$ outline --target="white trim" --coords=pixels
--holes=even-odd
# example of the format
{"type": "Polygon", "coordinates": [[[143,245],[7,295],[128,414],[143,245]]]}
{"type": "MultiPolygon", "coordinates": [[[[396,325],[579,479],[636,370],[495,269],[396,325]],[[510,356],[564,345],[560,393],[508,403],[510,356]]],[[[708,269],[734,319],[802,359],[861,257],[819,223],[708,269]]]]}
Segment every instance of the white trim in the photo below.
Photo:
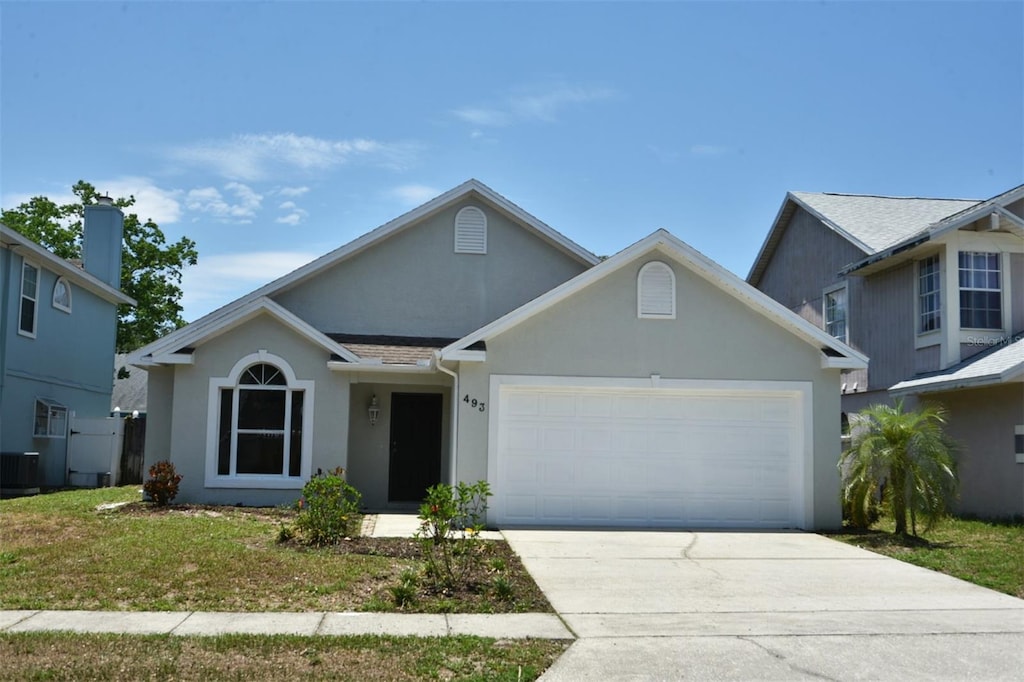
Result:
{"type": "Polygon", "coordinates": [[[824,369],[863,369],[861,362],[855,358],[831,356],[824,353],[821,354],[822,361],[821,366],[824,369]]]}
{"type": "Polygon", "coordinates": [[[375,361],[355,363],[331,360],[326,363],[329,370],[357,373],[366,372],[404,374],[426,374],[435,373],[435,369],[432,364],[422,365],[384,364],[379,358],[375,361]]]}
{"type": "MultiPolygon", "coordinates": [[[[498,476],[499,429],[502,409],[501,394],[503,388],[514,389],[537,388],[575,390],[591,388],[613,391],[662,392],[748,396],[752,394],[789,395],[795,398],[799,410],[796,416],[801,426],[798,434],[799,440],[795,448],[800,454],[793,472],[791,486],[799,481],[800,499],[791,501],[803,505],[792,509],[793,519],[798,527],[808,529],[814,516],[814,472],[813,383],[806,381],[767,381],[672,379],[659,378],[655,387],[652,376],[639,378],[508,375],[494,374],[490,376],[487,465],[488,479],[496,500],[500,500],[503,491],[498,476]]],[[[495,505],[488,511],[489,522],[494,522],[501,511],[495,505]]]]}
{"type": "Polygon", "coordinates": [[[168,353],[157,356],[153,356],[152,360],[152,364],[169,365],[194,365],[194,353],[168,353]]]}
{"type": "Polygon", "coordinates": [[[445,355],[445,360],[452,361],[477,363],[486,361],[487,357],[486,351],[482,350],[455,350],[445,355]]]}
{"type": "Polygon", "coordinates": [[[72,313],[72,294],[71,283],[63,276],[58,275],[55,281],[51,297],[51,304],[53,308],[64,312],[70,314],[72,313]],[[66,305],[58,301],[57,296],[57,286],[61,284],[64,286],[68,301],[66,305]]]}
{"type": "Polygon", "coordinates": [[[673,268],[663,261],[655,260],[644,264],[640,269],[636,277],[637,309],[637,319],[676,319],[676,295],[677,291],[675,274],[673,268]],[[644,312],[646,306],[652,305],[650,301],[644,298],[650,293],[659,293],[650,291],[652,282],[645,282],[645,275],[650,274],[657,275],[659,270],[664,274],[668,274],[668,312],[644,312]]]}
{"type": "Polygon", "coordinates": [[[268,314],[303,337],[327,351],[339,356],[352,363],[360,363],[359,357],[331,339],[271,299],[265,297],[252,300],[241,306],[219,314],[213,314],[172,333],[130,354],[126,362],[133,365],[160,364],[161,360],[184,348],[204,343],[241,325],[264,313],[268,314]]]}
{"type": "Polygon", "coordinates": [[[83,269],[61,258],[27,238],[4,225],[0,224],[0,246],[8,248],[22,256],[45,264],[45,268],[57,274],[68,278],[80,286],[103,299],[116,304],[135,305],[136,301],[83,269]]]}
{"type": "MultiPolygon", "coordinates": [[[[239,359],[226,377],[211,377],[209,381],[205,473],[204,486],[208,488],[292,489],[301,489],[311,476],[314,421],[314,402],[315,380],[298,380],[289,363],[279,356],[261,350],[239,359]],[[290,428],[291,395],[293,390],[304,390],[300,475],[296,477],[280,475],[218,475],[219,456],[218,447],[220,420],[220,390],[226,388],[237,388],[239,379],[244,370],[256,363],[269,363],[279,369],[286,379],[289,398],[286,402],[285,430],[290,428]]],[[[233,415],[237,424],[237,389],[233,394],[234,406],[233,415]]],[[[235,465],[235,445],[233,442],[231,456],[232,470],[235,465]]],[[[288,460],[286,456],[283,466],[287,466],[288,460]]]]}
{"type": "Polygon", "coordinates": [[[659,230],[568,281],[453,343],[441,350],[441,358],[447,360],[450,353],[460,350],[479,341],[492,338],[573,295],[578,291],[603,278],[654,250],[673,258],[696,274],[730,294],[752,309],[778,324],[809,344],[820,349],[827,347],[854,361],[857,369],[867,368],[868,359],[865,355],[836,339],[731,273],[664,230],[659,230]]]}
{"type": "Polygon", "coordinates": [[[17,335],[35,339],[37,335],[39,315],[39,298],[40,282],[43,270],[35,263],[23,257],[20,272],[20,289],[17,312],[17,335]],[[22,328],[23,309],[26,300],[32,301],[33,307],[32,327],[29,331],[22,328]],[[32,268],[35,272],[35,289],[31,295],[27,294],[25,288],[25,273],[27,268],[32,268]]]}

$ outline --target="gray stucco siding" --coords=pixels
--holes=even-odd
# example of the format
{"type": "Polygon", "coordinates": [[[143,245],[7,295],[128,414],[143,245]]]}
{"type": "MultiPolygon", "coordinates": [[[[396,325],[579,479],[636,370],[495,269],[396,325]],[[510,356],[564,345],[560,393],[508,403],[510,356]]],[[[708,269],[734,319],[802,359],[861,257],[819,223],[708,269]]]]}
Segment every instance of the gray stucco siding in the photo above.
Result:
{"type": "Polygon", "coordinates": [[[192,365],[179,365],[174,368],[173,391],[170,414],[171,431],[169,453],[152,452],[147,446],[146,465],[151,464],[151,458],[169,455],[183,477],[178,500],[183,502],[200,500],[215,503],[255,505],[274,505],[297,500],[303,480],[298,482],[295,488],[284,490],[261,488],[225,488],[206,485],[208,418],[210,411],[210,378],[225,377],[242,358],[262,350],[286,360],[299,380],[315,381],[313,419],[304,421],[303,430],[313,429],[311,471],[347,465],[349,394],[349,377],[327,369],[328,352],[266,315],[262,315],[204,344],[195,350],[192,365]]]}
{"type": "MultiPolygon", "coordinates": [[[[838,499],[839,418],[839,370],[822,370],[820,351],[684,267],[658,255],[648,255],[622,268],[488,341],[487,362],[479,365],[464,362],[460,368],[460,394],[488,396],[491,375],[520,375],[625,378],[647,378],[657,373],[664,379],[809,382],[812,387],[813,460],[805,469],[805,478],[814,483],[804,488],[808,522],[818,528],[838,527],[841,521],[838,499]],[[675,320],[637,319],[636,278],[640,267],[651,259],[670,263],[676,273],[677,313],[675,320]]],[[[461,480],[475,480],[487,477],[488,418],[460,404],[458,471],[461,480]]]]}
{"type": "Polygon", "coordinates": [[[586,266],[516,223],[481,200],[466,199],[395,234],[308,280],[274,296],[275,300],[323,332],[451,337],[455,339],[479,328],[585,270],[586,266]],[[487,216],[487,253],[483,255],[454,253],[454,218],[458,210],[470,204],[482,208],[487,216]]]}
{"type": "Polygon", "coordinates": [[[1014,333],[1024,332],[1024,254],[1012,253],[1010,257],[1010,271],[1011,311],[1013,329],[1009,330],[1014,333]]]}

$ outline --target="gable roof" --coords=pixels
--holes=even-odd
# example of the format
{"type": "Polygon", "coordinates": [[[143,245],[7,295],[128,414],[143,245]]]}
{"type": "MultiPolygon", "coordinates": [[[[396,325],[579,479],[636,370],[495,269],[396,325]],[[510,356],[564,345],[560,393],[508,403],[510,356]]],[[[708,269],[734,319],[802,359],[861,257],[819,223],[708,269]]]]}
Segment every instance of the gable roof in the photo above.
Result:
{"type": "Polygon", "coordinates": [[[962,210],[936,221],[925,228],[891,245],[886,248],[844,268],[842,275],[885,260],[897,254],[904,254],[904,258],[911,257],[906,252],[915,247],[938,237],[948,232],[962,228],[978,220],[994,214],[998,216],[1000,228],[1005,224],[1011,230],[1024,234],[1024,219],[1006,210],[1009,205],[1024,198],[1024,185],[1020,185],[984,201],[976,202],[962,210]]]}
{"type": "Polygon", "coordinates": [[[188,349],[217,337],[262,314],[269,315],[311,342],[346,362],[357,363],[361,360],[357,356],[269,298],[261,297],[246,302],[229,310],[223,308],[193,323],[179,329],[129,354],[127,363],[138,366],[149,366],[176,362],[175,356],[187,355],[188,349]]]}
{"type": "Polygon", "coordinates": [[[925,230],[935,222],[980,203],[976,200],[925,198],[802,192],[788,192],[764,243],[751,268],[747,281],[755,285],[759,282],[787,226],[798,208],[802,208],[867,255],[874,254],[897,242],[925,230]]]}
{"type": "Polygon", "coordinates": [[[47,269],[58,275],[66,278],[78,286],[111,303],[118,304],[135,305],[136,301],[116,288],[111,286],[75,264],[60,257],[16,231],[0,223],[0,245],[10,249],[30,260],[41,264],[47,269]]]}
{"type": "Polygon", "coordinates": [[[953,390],[1005,383],[1024,376],[1024,336],[1019,336],[1011,343],[1003,343],[970,358],[946,370],[923,377],[900,382],[889,389],[890,393],[897,395],[922,393],[953,390]]]}
{"type": "MultiPolygon", "coordinates": [[[[586,266],[592,266],[600,261],[597,256],[555,230],[476,179],[471,179],[414,209],[289,273],[215,310],[185,327],[136,351],[134,359],[163,352],[165,339],[170,339],[170,345],[183,345],[174,339],[178,333],[195,326],[203,328],[223,324],[236,316],[243,315],[252,303],[285,291],[385,240],[389,237],[420,222],[468,196],[475,195],[520,223],[536,235],[586,266]]],[[[358,357],[346,351],[345,360],[358,363],[358,357]]],[[[339,348],[339,344],[322,337],[339,348]]],[[[285,309],[275,304],[281,311],[285,309]]]]}
{"type": "Polygon", "coordinates": [[[763,315],[823,352],[823,366],[849,369],[866,368],[868,360],[866,356],[833,337],[756,289],[709,258],[686,244],[664,229],[660,229],[579,275],[441,350],[439,359],[456,359],[458,353],[474,344],[494,337],[575,294],[582,289],[607,276],[645,254],[657,250],[673,258],[703,278],[731,295],[756,312],[763,315]]]}

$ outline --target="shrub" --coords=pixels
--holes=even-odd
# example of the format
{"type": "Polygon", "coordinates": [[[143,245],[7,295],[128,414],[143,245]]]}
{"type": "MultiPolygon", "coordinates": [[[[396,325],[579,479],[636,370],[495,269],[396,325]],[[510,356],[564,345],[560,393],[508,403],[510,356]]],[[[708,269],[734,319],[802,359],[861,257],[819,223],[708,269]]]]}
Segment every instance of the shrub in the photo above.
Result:
{"type": "Polygon", "coordinates": [[[418,577],[415,571],[406,569],[400,576],[398,584],[388,588],[391,595],[397,607],[402,608],[408,605],[413,605],[416,599],[418,587],[418,577]]]}
{"type": "Polygon", "coordinates": [[[444,484],[435,485],[427,490],[427,497],[421,505],[419,513],[420,528],[417,533],[426,565],[425,576],[433,582],[434,587],[443,591],[451,589],[464,581],[481,559],[483,547],[478,534],[484,527],[487,505],[487,498],[491,496],[489,485],[485,480],[471,485],[461,482],[454,487],[444,484]]]}
{"type": "Polygon", "coordinates": [[[361,493],[344,479],[344,469],[340,467],[325,473],[319,470],[303,488],[302,497],[299,501],[299,513],[294,523],[308,543],[317,546],[335,544],[347,537],[354,537],[359,535],[361,519],[359,512],[361,493]]]}
{"type": "Polygon", "coordinates": [[[162,460],[153,464],[149,469],[149,479],[143,484],[143,490],[157,506],[166,506],[177,496],[180,482],[183,476],[177,474],[174,466],[170,461],[162,460]]]}

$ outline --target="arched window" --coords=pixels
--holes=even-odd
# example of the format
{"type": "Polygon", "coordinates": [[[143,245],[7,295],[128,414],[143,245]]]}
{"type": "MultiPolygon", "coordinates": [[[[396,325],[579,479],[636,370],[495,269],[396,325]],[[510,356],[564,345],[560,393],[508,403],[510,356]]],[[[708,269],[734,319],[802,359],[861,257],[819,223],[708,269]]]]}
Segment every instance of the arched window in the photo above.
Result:
{"type": "Polygon", "coordinates": [[[458,211],[455,218],[455,244],[454,249],[456,253],[477,254],[487,254],[487,223],[486,214],[479,208],[472,206],[467,206],[458,211]]]}
{"type": "Polygon", "coordinates": [[[52,300],[52,306],[67,313],[71,313],[71,289],[70,285],[64,277],[58,277],[54,286],[52,300]]]}
{"type": "Polygon", "coordinates": [[[676,312],[675,278],[673,270],[665,263],[658,261],[646,263],[639,271],[637,283],[638,311],[638,318],[663,319],[674,319],[676,312]]]}
{"type": "Polygon", "coordinates": [[[208,454],[207,485],[212,477],[220,481],[230,478],[243,482],[249,478],[259,477],[258,487],[266,487],[266,478],[275,477],[298,485],[309,476],[312,427],[312,381],[299,381],[283,359],[262,351],[240,361],[226,379],[211,379],[211,407],[215,406],[217,412],[211,416],[210,433],[214,446],[208,454]]]}

